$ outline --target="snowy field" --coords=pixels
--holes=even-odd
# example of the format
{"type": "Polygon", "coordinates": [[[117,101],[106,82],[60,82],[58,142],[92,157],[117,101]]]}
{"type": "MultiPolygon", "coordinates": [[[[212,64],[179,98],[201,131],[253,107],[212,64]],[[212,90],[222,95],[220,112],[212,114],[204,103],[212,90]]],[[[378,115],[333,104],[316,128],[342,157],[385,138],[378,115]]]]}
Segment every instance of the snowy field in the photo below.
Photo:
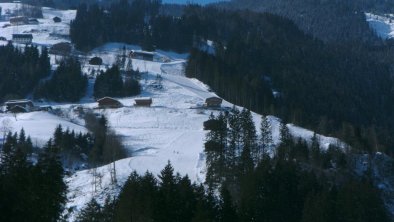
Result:
{"type": "Polygon", "coordinates": [[[390,14],[384,15],[377,15],[370,13],[365,13],[367,21],[371,27],[375,30],[376,34],[383,39],[387,39],[392,38],[394,37],[394,15],[390,14]]]}
{"type": "MultiPolygon", "coordinates": [[[[24,25],[3,27],[10,24],[8,20],[0,21],[0,36],[4,37],[8,40],[12,40],[12,34],[33,34],[33,43],[39,45],[44,45],[49,46],[61,42],[71,42],[67,36],[69,35],[70,21],[75,18],[76,14],[76,10],[57,10],[50,8],[43,8],[43,18],[38,20],[40,24],[32,25],[34,24],[24,25]],[[55,23],[52,19],[56,16],[63,20],[59,23],[55,23]]],[[[0,7],[2,8],[2,14],[4,17],[6,10],[15,11],[18,7],[22,7],[14,3],[0,3],[0,7]]],[[[0,44],[6,44],[6,41],[0,41],[0,44]]]]}

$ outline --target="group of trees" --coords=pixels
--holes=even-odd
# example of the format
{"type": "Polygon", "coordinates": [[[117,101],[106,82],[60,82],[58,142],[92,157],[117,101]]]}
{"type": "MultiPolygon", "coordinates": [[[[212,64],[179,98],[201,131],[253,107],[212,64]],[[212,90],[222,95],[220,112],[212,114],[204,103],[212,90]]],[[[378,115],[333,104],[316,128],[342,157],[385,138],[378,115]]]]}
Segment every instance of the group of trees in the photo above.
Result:
{"type": "Polygon", "coordinates": [[[102,71],[96,78],[94,86],[94,98],[100,98],[105,96],[116,97],[131,96],[139,94],[141,90],[140,87],[139,82],[133,78],[128,77],[124,80],[117,65],[113,65],[113,66],[104,72],[102,71]]]}
{"type": "Polygon", "coordinates": [[[81,211],[78,217],[78,221],[158,221],[162,222],[179,221],[231,221],[229,220],[215,220],[221,216],[221,209],[225,210],[222,204],[217,206],[212,195],[206,195],[203,186],[192,184],[189,178],[186,176],[181,177],[179,174],[175,174],[172,165],[168,163],[158,176],[159,180],[152,174],[148,172],[145,175],[141,176],[134,172],[129,176],[118,197],[114,200],[105,202],[104,206],[100,206],[94,199],[81,211]]]}
{"type": "Polygon", "coordinates": [[[205,122],[205,129],[209,130],[206,137],[205,149],[207,169],[206,182],[211,188],[219,187],[222,183],[233,183],[240,180],[242,176],[247,174],[265,158],[269,155],[275,155],[278,159],[291,160],[306,164],[323,169],[335,168],[338,169],[343,169],[347,167],[346,154],[338,147],[331,145],[327,150],[323,150],[319,141],[319,136],[315,134],[311,139],[310,145],[306,140],[300,138],[296,139],[291,135],[287,126],[281,122],[279,131],[281,140],[279,146],[273,143],[271,124],[269,120],[266,116],[262,116],[259,136],[257,133],[250,111],[245,109],[240,111],[234,107],[230,112],[222,113],[215,117],[211,115],[209,120],[205,122]]]}
{"type": "Polygon", "coordinates": [[[102,8],[95,4],[88,6],[82,3],[78,8],[76,18],[71,22],[70,31],[70,37],[78,49],[87,50],[107,42],[114,41],[144,45],[147,50],[152,48],[150,20],[154,19],[158,14],[160,5],[160,1],[156,0],[137,0],[130,3],[126,0],[122,0],[114,3],[107,9],[102,8]],[[84,33],[80,31],[84,29],[84,33]]]}
{"type": "Polygon", "coordinates": [[[216,196],[212,190],[206,190],[202,185],[192,184],[187,176],[182,177],[178,174],[174,174],[174,170],[169,162],[162,171],[157,178],[149,172],[142,176],[134,172],[129,176],[118,197],[107,198],[103,206],[93,199],[81,210],[77,217],[78,221],[154,221],[161,222],[180,221],[184,222],[205,221],[231,222],[246,221],[282,221],[291,222],[360,221],[364,222],[383,221],[389,221],[383,204],[376,189],[366,180],[350,180],[338,185],[332,184],[310,172],[303,170],[295,162],[284,160],[276,160],[265,157],[250,173],[247,179],[239,180],[238,195],[234,195],[230,184],[222,184],[216,196]]]}
{"type": "Polygon", "coordinates": [[[317,135],[313,135],[310,144],[303,140],[293,138],[285,124],[280,124],[280,141],[273,150],[272,131],[269,119],[263,115],[260,128],[261,133],[258,137],[249,111],[244,110],[240,112],[235,109],[228,113],[220,114],[216,117],[211,117],[210,131],[207,135],[205,147],[207,171],[206,180],[209,189],[227,189],[234,203],[234,212],[240,219],[231,221],[359,221],[389,221],[383,202],[380,198],[380,194],[374,187],[370,179],[366,178],[361,179],[349,173],[352,169],[347,165],[347,157],[343,151],[333,146],[326,150],[321,149],[317,135]],[[371,212],[370,204],[374,206],[371,212]]]}
{"type": "Polygon", "coordinates": [[[19,135],[15,133],[13,136],[10,132],[7,137],[1,151],[0,172],[0,221],[55,221],[60,219],[63,211],[66,200],[66,185],[63,180],[64,172],[58,154],[58,150],[54,147],[50,141],[40,151],[36,160],[32,159],[30,153],[33,146],[29,137],[26,138],[24,131],[22,130],[19,135]]]}
{"type": "Polygon", "coordinates": [[[94,138],[91,133],[87,133],[83,134],[82,132],[77,133],[72,130],[66,129],[65,131],[62,126],[58,124],[53,135],[52,145],[57,148],[61,156],[61,160],[63,167],[68,168],[72,168],[79,167],[80,164],[87,161],[87,157],[93,146],[94,142],[94,138]]]}
{"type": "Polygon", "coordinates": [[[15,47],[11,44],[4,46],[0,46],[0,100],[15,99],[23,98],[29,93],[30,93],[37,84],[40,79],[50,74],[50,66],[47,49],[43,48],[40,53],[36,46],[27,46],[22,50],[15,47]]]}
{"type": "Polygon", "coordinates": [[[238,9],[249,10],[259,12],[266,12],[282,16],[294,21],[301,30],[315,37],[327,42],[335,42],[342,41],[346,42],[355,41],[374,41],[378,39],[374,32],[370,29],[365,17],[364,12],[370,12],[379,7],[389,13],[389,5],[394,6],[393,3],[386,1],[365,0],[347,1],[336,0],[326,1],[313,1],[295,0],[291,1],[283,0],[236,0],[229,3],[222,4],[223,7],[230,9],[238,9]]]}
{"type": "Polygon", "coordinates": [[[93,145],[89,153],[89,161],[92,167],[95,167],[114,162],[115,161],[127,157],[127,154],[121,141],[121,139],[114,131],[109,128],[107,118],[103,115],[98,117],[93,113],[86,113],[85,118],[86,128],[91,132],[94,139],[93,145]]]}
{"type": "Polygon", "coordinates": [[[50,79],[42,82],[38,85],[34,92],[34,98],[44,98],[58,102],[75,102],[79,100],[85,93],[87,85],[87,78],[82,72],[80,63],[76,59],[70,58],[62,60],[50,79]]]}

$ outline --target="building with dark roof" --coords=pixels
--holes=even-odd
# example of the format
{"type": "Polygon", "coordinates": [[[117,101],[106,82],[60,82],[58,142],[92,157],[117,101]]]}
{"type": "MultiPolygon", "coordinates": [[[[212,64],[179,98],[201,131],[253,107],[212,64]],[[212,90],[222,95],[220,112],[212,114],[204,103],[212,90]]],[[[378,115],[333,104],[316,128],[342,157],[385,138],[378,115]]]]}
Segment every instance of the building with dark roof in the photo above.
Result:
{"type": "Polygon", "coordinates": [[[104,97],[97,100],[99,109],[100,108],[119,108],[123,106],[123,104],[119,101],[113,98],[109,97],[104,97]]]}
{"type": "Polygon", "coordinates": [[[12,42],[22,44],[30,44],[32,43],[33,35],[31,34],[13,34],[12,37],[12,42]]]}
{"type": "Polygon", "coordinates": [[[145,60],[149,61],[153,61],[154,59],[154,54],[155,56],[154,52],[140,51],[138,51],[132,50],[129,55],[130,58],[135,59],[145,60]]]}
{"type": "Polygon", "coordinates": [[[210,97],[205,100],[205,105],[208,107],[220,107],[222,102],[222,99],[217,97],[210,97]]]}
{"type": "Polygon", "coordinates": [[[136,98],[135,101],[135,106],[149,106],[147,107],[151,106],[152,102],[153,102],[152,98],[146,97],[142,97],[140,98],[136,98]]]}
{"type": "Polygon", "coordinates": [[[23,25],[28,24],[29,20],[27,17],[23,16],[16,16],[18,17],[14,17],[10,18],[10,24],[13,25],[23,25]]]}
{"type": "Polygon", "coordinates": [[[35,110],[34,109],[34,105],[32,101],[28,100],[10,100],[6,102],[5,101],[6,111],[13,112],[17,111],[18,112],[22,112],[22,110],[22,109],[24,110],[23,112],[27,112],[35,110]]]}

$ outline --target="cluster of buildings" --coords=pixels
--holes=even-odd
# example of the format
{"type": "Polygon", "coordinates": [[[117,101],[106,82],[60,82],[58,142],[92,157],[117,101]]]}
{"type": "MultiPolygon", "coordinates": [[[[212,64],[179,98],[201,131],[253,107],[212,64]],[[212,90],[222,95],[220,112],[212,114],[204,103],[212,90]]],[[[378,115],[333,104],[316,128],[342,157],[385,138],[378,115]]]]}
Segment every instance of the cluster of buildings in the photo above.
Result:
{"type": "Polygon", "coordinates": [[[27,100],[26,99],[22,100],[10,100],[4,103],[5,109],[6,112],[17,113],[23,113],[37,111],[48,111],[52,110],[52,107],[48,106],[35,106],[33,102],[31,100],[27,100]]]}
{"type": "MultiPolygon", "coordinates": [[[[11,23],[8,25],[12,26],[27,25],[38,25],[39,23],[39,21],[35,18],[29,18],[25,16],[17,16],[15,17],[11,17],[9,21],[11,23]]],[[[20,44],[31,44],[33,39],[33,35],[31,34],[27,34],[24,33],[20,34],[13,34],[12,37],[12,42],[20,44]]],[[[54,17],[53,19],[54,23],[58,23],[62,21],[61,18],[57,17],[54,17]]],[[[3,26],[4,29],[7,26],[3,26]]]]}
{"type": "MultiPolygon", "coordinates": [[[[118,108],[123,107],[123,104],[118,100],[111,97],[104,97],[97,100],[98,104],[98,108],[104,109],[107,108],[118,108]]],[[[215,97],[208,97],[210,98],[206,98],[205,102],[204,107],[209,108],[220,108],[223,100],[221,98],[215,97]]],[[[152,98],[148,97],[140,97],[133,100],[135,101],[134,106],[146,107],[150,107],[151,106],[153,102],[152,98]]]]}
{"type": "MultiPolygon", "coordinates": [[[[123,104],[119,101],[113,98],[109,97],[104,97],[97,100],[98,104],[98,108],[103,108],[101,109],[110,108],[118,108],[123,107],[123,104]]],[[[135,104],[133,105],[137,106],[150,107],[153,101],[152,98],[148,97],[142,97],[140,98],[136,98],[135,100],[135,104]]]]}

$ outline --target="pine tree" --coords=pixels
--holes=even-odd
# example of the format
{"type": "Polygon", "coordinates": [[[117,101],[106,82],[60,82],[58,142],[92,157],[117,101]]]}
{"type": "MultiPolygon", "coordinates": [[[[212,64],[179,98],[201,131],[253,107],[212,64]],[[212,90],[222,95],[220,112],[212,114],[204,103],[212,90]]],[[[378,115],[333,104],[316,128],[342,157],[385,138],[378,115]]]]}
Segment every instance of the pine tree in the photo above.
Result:
{"type": "Polygon", "coordinates": [[[258,160],[261,160],[262,156],[267,154],[268,151],[269,153],[271,146],[272,148],[273,143],[271,127],[271,125],[267,116],[262,115],[261,119],[260,132],[261,130],[260,141],[260,145],[258,153],[258,160]]]}
{"type": "Polygon", "coordinates": [[[238,217],[235,206],[234,207],[230,193],[225,186],[222,186],[220,194],[221,194],[221,200],[219,206],[219,220],[217,221],[223,222],[235,221],[234,222],[238,221],[238,217]]]}
{"type": "Polygon", "coordinates": [[[293,139],[290,133],[288,128],[285,123],[281,122],[280,125],[280,143],[278,148],[277,149],[277,154],[276,156],[280,159],[289,159],[290,157],[291,150],[293,147],[293,139]]]}
{"type": "Polygon", "coordinates": [[[154,215],[155,220],[164,222],[168,222],[177,221],[177,218],[175,212],[174,206],[176,206],[176,198],[177,192],[176,188],[177,178],[174,174],[174,169],[169,161],[161,172],[159,176],[160,181],[159,184],[159,192],[158,201],[156,207],[156,211],[154,215]]]}
{"type": "Polygon", "coordinates": [[[242,128],[241,132],[242,138],[242,143],[243,151],[241,152],[241,156],[243,152],[244,154],[244,150],[248,148],[249,152],[253,152],[253,157],[257,156],[257,151],[258,147],[257,140],[257,136],[255,127],[253,119],[250,110],[243,109],[240,115],[241,127],[242,128]]]}
{"type": "Polygon", "coordinates": [[[311,139],[311,159],[313,164],[317,166],[320,166],[321,164],[321,152],[319,139],[316,133],[314,133],[313,137],[311,139]]]}
{"type": "Polygon", "coordinates": [[[212,113],[209,119],[214,121],[217,126],[213,129],[208,132],[206,136],[205,149],[204,149],[206,156],[207,171],[206,182],[210,188],[217,187],[221,183],[225,176],[227,158],[226,154],[227,144],[227,133],[226,120],[223,114],[221,112],[217,118],[215,118],[212,113]]]}
{"type": "Polygon", "coordinates": [[[81,222],[103,222],[102,213],[102,208],[97,202],[95,199],[92,199],[80,212],[77,217],[77,220],[81,222]]]}
{"type": "Polygon", "coordinates": [[[60,161],[59,154],[59,150],[53,145],[51,138],[47,143],[43,149],[43,152],[39,156],[38,161],[35,167],[40,174],[38,179],[41,184],[41,190],[40,195],[42,195],[42,199],[39,212],[42,214],[42,221],[52,221],[57,219],[62,214],[67,197],[66,196],[67,187],[63,179],[64,175],[64,170],[60,161]]]}

